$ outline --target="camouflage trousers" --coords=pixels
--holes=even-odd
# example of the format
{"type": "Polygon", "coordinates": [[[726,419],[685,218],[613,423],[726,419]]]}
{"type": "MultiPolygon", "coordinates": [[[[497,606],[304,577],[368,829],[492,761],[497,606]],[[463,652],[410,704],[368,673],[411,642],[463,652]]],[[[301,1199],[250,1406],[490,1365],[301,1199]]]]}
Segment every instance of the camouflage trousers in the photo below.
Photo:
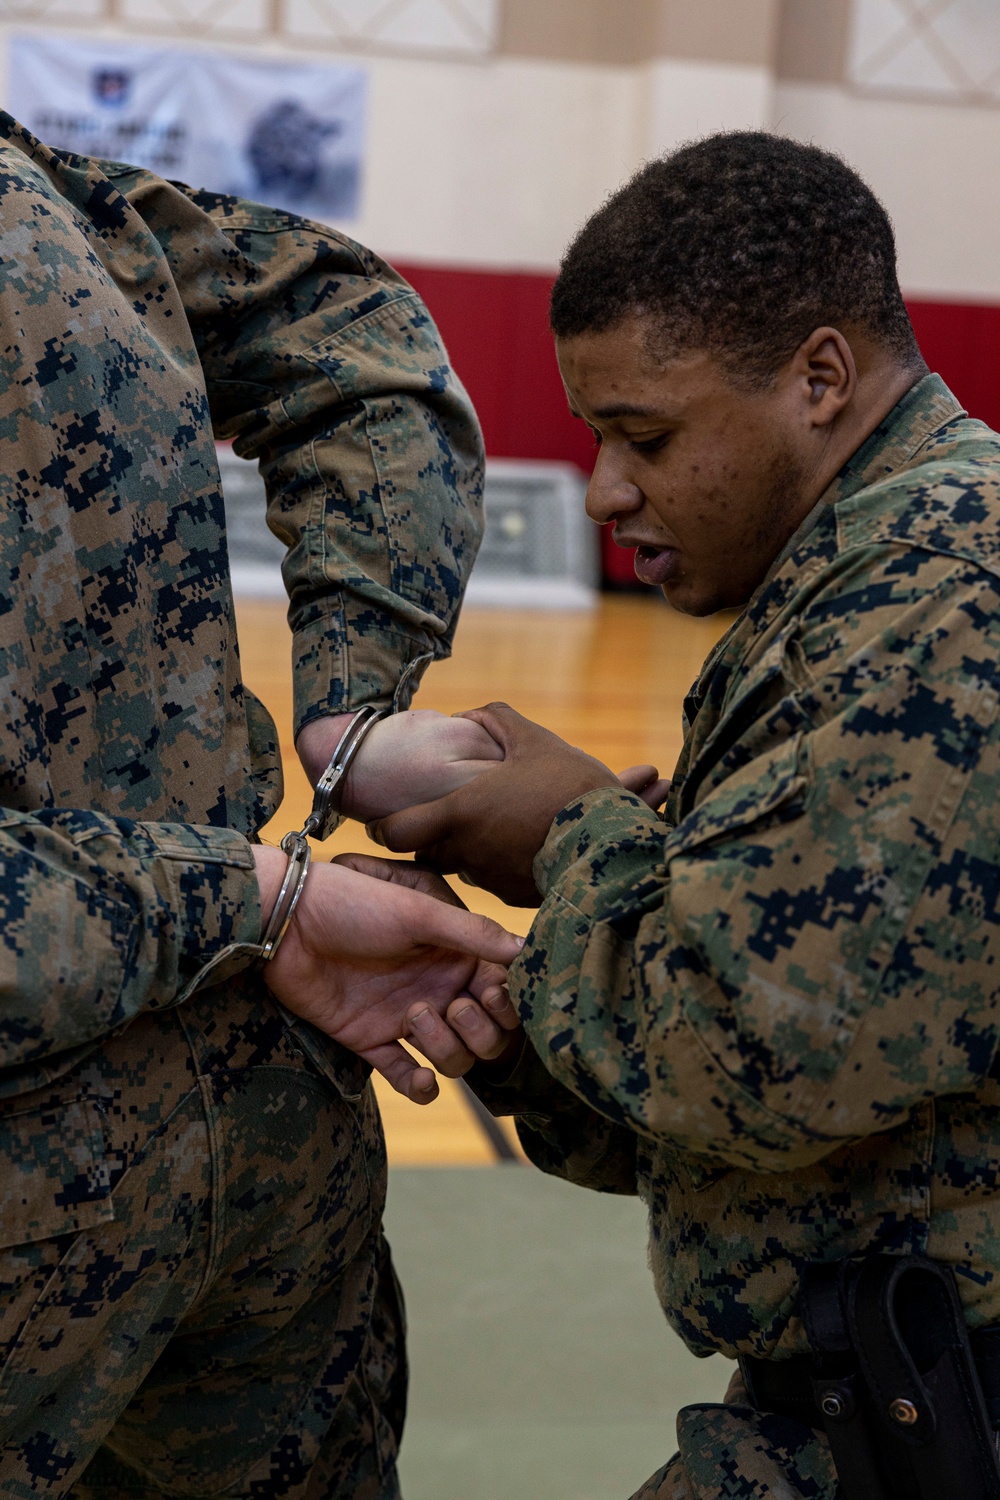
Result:
{"type": "Polygon", "coordinates": [[[203,992],[181,1009],[142,1016],[47,1089],[6,1101],[0,1109],[0,1138],[5,1180],[0,1189],[0,1488],[4,1500],[230,1496],[276,1500],[391,1500],[399,1495],[395,1461],[404,1412],[406,1381],[401,1303],[381,1229],[387,1167],[381,1128],[365,1069],[350,1055],[289,1034],[262,987],[251,981],[203,992]]]}
{"type": "Polygon", "coordinates": [[[739,1373],[732,1379],[723,1404],[698,1404],[680,1410],[677,1423],[679,1453],[634,1495],[632,1500],[838,1500],[838,1483],[825,1436],[790,1419],[757,1412],[750,1405],[739,1373]]]}

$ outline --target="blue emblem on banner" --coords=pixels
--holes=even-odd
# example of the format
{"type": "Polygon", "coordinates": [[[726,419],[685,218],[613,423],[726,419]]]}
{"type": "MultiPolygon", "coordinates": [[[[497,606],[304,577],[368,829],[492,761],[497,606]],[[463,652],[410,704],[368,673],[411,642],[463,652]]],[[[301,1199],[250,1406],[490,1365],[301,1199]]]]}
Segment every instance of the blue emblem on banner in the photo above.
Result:
{"type": "Polygon", "coordinates": [[[130,72],[119,68],[98,68],[92,73],[92,92],[96,102],[107,107],[117,108],[126,105],[131,89],[132,77],[130,72]]]}

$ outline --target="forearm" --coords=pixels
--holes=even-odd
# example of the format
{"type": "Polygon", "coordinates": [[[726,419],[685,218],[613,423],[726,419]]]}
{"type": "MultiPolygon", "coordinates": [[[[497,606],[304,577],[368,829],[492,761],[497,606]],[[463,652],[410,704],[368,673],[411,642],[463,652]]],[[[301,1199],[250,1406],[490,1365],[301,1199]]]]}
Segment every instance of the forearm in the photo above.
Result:
{"type": "MultiPolygon", "coordinates": [[[[237,454],[259,461],[268,499],[267,523],[288,549],[283,569],[294,635],[295,727],[372,702],[388,706],[406,669],[421,658],[448,654],[463,590],[481,537],[483,449],[477,420],[426,309],[414,290],[385,261],[341,234],[258,204],[172,185],[140,169],[106,163],[107,174],[142,217],[163,248],[195,338],[217,437],[232,441],[237,454]]],[[[420,674],[417,670],[402,698],[404,708],[420,674]]]]}
{"type": "MultiPolygon", "coordinates": [[[[510,979],[511,993],[533,1042],[554,1076],[608,1119],[694,1155],[760,1172],[797,1171],[856,1139],[893,1127],[930,1098],[976,1090],[995,1050],[991,948],[973,897],[958,899],[950,873],[995,847],[996,745],[961,766],[970,790],[963,802],[934,755],[910,756],[903,795],[892,779],[872,789],[865,758],[854,771],[843,751],[853,740],[836,720],[805,743],[793,738],[732,774],[657,844],[646,819],[633,817],[623,793],[593,792],[560,814],[537,866],[546,898],[510,979]],[[913,836],[913,808],[946,832],[933,844],[913,836]],[[912,993],[920,983],[920,1024],[914,1020],[912,993]],[[962,963],[963,986],[955,992],[955,964],[962,963]]],[[[856,719],[877,737],[882,719],[860,712],[856,719]]]]}

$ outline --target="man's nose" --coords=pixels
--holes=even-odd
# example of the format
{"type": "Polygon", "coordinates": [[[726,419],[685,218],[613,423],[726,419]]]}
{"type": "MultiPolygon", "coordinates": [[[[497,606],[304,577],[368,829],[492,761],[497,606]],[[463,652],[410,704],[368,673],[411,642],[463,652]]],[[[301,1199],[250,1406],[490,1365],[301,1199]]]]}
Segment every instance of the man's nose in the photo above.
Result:
{"type": "Polygon", "coordinates": [[[641,509],[644,502],[642,490],[616,471],[601,449],[587,490],[586,501],[586,510],[589,517],[598,524],[607,524],[641,509]]]}

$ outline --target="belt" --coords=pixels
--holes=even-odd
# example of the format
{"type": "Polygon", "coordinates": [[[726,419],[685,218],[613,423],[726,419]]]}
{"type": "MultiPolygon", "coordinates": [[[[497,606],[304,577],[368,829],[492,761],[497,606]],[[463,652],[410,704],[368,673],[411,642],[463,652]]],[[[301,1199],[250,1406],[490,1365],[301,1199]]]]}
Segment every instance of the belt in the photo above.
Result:
{"type": "MultiPolygon", "coordinates": [[[[738,1361],[751,1404],[757,1411],[789,1417],[811,1428],[824,1429],[824,1420],[813,1391],[812,1381],[818,1371],[813,1356],[805,1355],[783,1360],[768,1360],[742,1355],[738,1361]]],[[[969,1331],[969,1341],[980,1380],[988,1417],[994,1430],[1000,1431],[1000,1325],[969,1331]]]]}

